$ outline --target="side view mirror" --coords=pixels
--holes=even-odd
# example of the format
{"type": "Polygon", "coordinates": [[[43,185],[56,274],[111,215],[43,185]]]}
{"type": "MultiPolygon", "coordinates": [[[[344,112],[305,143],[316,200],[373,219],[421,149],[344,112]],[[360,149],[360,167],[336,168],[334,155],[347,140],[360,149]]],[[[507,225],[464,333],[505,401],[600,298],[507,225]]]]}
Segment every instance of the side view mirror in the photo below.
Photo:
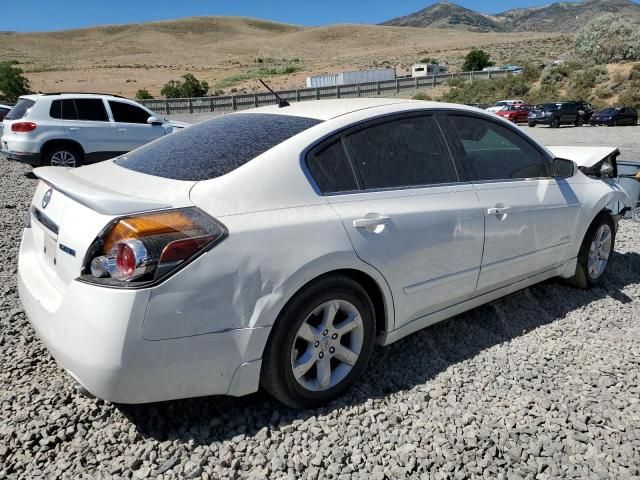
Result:
{"type": "Polygon", "coordinates": [[[157,117],[155,116],[151,116],[147,119],[147,123],[151,125],[162,125],[163,122],[157,117]]]}
{"type": "Polygon", "coordinates": [[[555,158],[553,162],[554,174],[555,177],[566,178],[572,177],[575,174],[576,164],[571,160],[560,158],[555,158]]]}

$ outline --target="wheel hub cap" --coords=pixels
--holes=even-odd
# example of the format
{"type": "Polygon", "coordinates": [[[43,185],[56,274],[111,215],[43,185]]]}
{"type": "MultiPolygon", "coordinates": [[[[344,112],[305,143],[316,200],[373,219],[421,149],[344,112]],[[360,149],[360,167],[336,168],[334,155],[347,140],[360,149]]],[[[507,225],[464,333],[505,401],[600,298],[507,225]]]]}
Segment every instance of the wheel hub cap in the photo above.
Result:
{"type": "Polygon", "coordinates": [[[320,305],[314,309],[301,324],[295,338],[291,353],[291,365],[294,378],[304,388],[311,391],[322,391],[333,387],[340,383],[349,373],[358,360],[364,342],[364,328],[359,312],[352,303],[342,300],[331,300],[320,305]]]}
{"type": "Polygon", "coordinates": [[[587,265],[589,275],[594,279],[600,277],[606,268],[612,247],[612,234],[610,227],[605,224],[599,227],[595,234],[590,247],[587,265]]]}

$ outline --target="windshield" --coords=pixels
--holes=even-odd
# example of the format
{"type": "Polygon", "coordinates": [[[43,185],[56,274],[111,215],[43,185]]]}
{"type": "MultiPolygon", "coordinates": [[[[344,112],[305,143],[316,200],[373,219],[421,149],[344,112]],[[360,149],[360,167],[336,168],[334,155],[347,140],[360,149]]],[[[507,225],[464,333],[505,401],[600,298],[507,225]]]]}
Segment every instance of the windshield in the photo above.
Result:
{"type": "Polygon", "coordinates": [[[286,115],[272,114],[243,113],[229,115],[202,122],[161,138],[116,159],[115,163],[130,170],[161,177],[179,180],[196,181],[212,179],[227,174],[277,145],[305,130],[319,124],[321,120],[286,115]]]}
{"type": "Polygon", "coordinates": [[[606,108],[599,113],[602,114],[614,114],[620,109],[612,108],[606,108]]]}
{"type": "Polygon", "coordinates": [[[496,102],[495,106],[505,106],[509,104],[509,102],[503,101],[498,101],[500,102],[496,102]]]}
{"type": "Polygon", "coordinates": [[[5,117],[6,120],[18,120],[24,118],[28,112],[30,108],[34,105],[34,101],[27,99],[20,99],[17,103],[5,117]]]}
{"type": "Polygon", "coordinates": [[[551,103],[546,103],[548,104],[543,104],[541,108],[543,110],[558,110],[561,108],[561,104],[551,103]]]}

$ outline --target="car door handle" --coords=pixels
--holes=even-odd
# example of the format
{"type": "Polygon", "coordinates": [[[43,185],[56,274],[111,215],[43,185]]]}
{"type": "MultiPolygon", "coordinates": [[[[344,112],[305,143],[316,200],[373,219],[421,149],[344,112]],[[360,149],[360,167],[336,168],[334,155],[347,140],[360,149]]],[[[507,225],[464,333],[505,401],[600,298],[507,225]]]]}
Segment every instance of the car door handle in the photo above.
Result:
{"type": "Polygon", "coordinates": [[[373,227],[385,224],[389,222],[390,218],[386,216],[378,216],[374,217],[368,217],[357,219],[353,221],[353,226],[356,228],[364,228],[373,227]]]}
{"type": "Polygon", "coordinates": [[[79,131],[80,128],[78,127],[69,127],[69,130],[72,131],[79,131]]]}
{"type": "Polygon", "coordinates": [[[502,215],[507,214],[511,211],[511,207],[505,207],[497,207],[489,208],[486,212],[490,215],[502,215]]]}
{"type": "Polygon", "coordinates": [[[127,129],[125,128],[118,128],[117,131],[121,133],[123,133],[127,132],[127,129]]]}

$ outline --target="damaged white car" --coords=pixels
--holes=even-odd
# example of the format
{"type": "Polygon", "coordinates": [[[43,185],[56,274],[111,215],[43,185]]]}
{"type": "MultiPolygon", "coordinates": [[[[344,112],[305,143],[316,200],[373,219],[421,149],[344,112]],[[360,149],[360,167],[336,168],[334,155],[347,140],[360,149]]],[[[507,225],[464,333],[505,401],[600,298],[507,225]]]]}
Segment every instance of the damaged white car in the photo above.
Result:
{"type": "Polygon", "coordinates": [[[300,408],[315,407],[345,392],[364,371],[376,341],[383,346],[436,322],[556,275],[582,288],[601,283],[611,259],[618,220],[630,207],[628,196],[616,180],[616,150],[546,149],[507,121],[471,107],[408,100],[356,99],[299,103],[285,108],[268,107],[208,120],[112,160],[72,170],[47,166],[34,171],[40,180],[30,208],[19,257],[19,293],[30,322],[53,356],[85,391],[113,402],[138,403],[216,394],[239,396],[254,392],[261,386],[286,405],[300,408]]]}

